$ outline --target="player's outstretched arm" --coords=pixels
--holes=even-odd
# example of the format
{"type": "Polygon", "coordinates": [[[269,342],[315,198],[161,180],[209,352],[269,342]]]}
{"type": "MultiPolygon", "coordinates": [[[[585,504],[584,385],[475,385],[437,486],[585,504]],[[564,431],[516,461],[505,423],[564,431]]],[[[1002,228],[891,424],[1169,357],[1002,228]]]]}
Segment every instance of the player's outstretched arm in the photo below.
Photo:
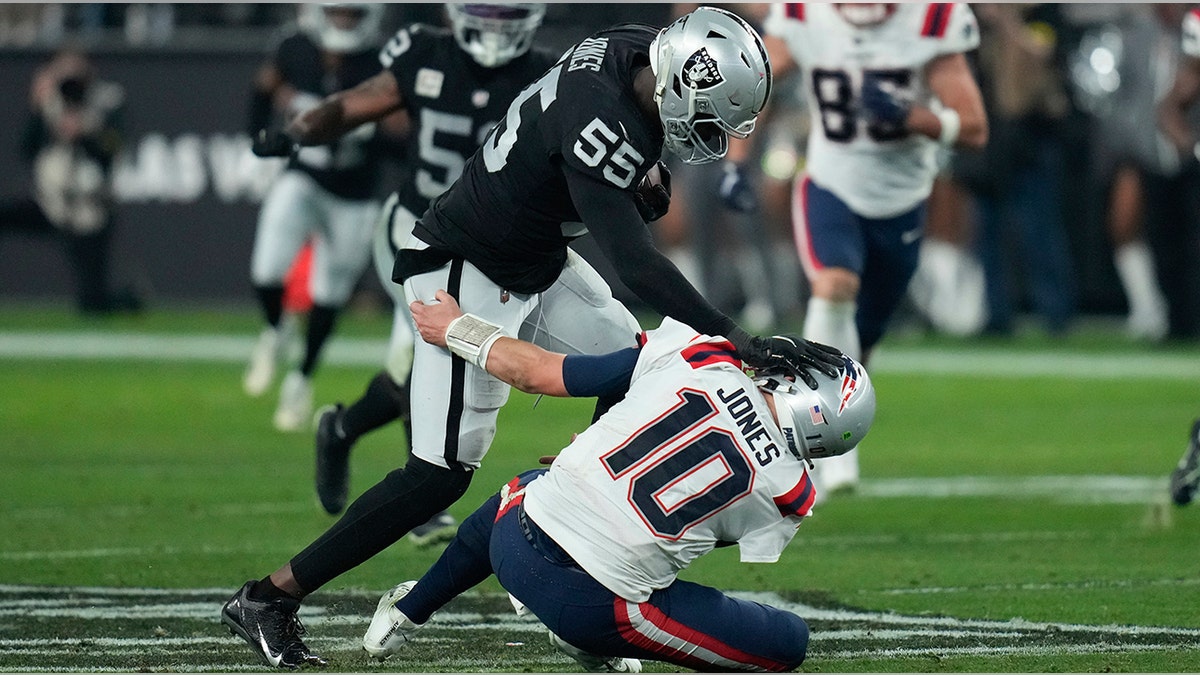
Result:
{"type": "Polygon", "coordinates": [[[286,134],[302,145],[321,145],[333,142],[343,135],[365,123],[378,120],[401,109],[404,103],[397,81],[391,71],[385,70],[350,89],[332,94],[324,99],[316,106],[296,116],[286,127],[286,134]]]}
{"type": "Polygon", "coordinates": [[[500,327],[473,316],[463,313],[454,298],[443,290],[438,290],[435,296],[437,302],[428,304],[418,301],[411,303],[410,310],[422,339],[435,346],[449,347],[452,352],[474,364],[486,368],[487,372],[524,392],[561,397],[570,396],[565,385],[563,367],[564,355],[547,351],[531,343],[500,335],[500,327]]]}

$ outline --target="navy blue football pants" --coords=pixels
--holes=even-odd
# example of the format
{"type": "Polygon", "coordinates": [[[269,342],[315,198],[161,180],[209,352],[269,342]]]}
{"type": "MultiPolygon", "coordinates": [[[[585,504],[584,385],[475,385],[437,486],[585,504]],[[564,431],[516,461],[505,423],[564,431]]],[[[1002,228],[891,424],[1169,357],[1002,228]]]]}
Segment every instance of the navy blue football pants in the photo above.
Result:
{"type": "MultiPolygon", "coordinates": [[[[789,671],[799,666],[805,658],[809,627],[798,615],[758,603],[729,597],[715,589],[679,580],[653,593],[647,602],[637,603],[622,600],[578,567],[570,557],[525,515],[519,497],[501,507],[500,494],[494,495],[460,525],[456,536],[439,559],[396,606],[413,621],[421,624],[451,599],[495,573],[502,586],[529,609],[552,631],[572,645],[598,655],[657,660],[705,671],[789,671]]],[[[545,470],[526,472],[509,486],[524,485],[545,470]]]]}

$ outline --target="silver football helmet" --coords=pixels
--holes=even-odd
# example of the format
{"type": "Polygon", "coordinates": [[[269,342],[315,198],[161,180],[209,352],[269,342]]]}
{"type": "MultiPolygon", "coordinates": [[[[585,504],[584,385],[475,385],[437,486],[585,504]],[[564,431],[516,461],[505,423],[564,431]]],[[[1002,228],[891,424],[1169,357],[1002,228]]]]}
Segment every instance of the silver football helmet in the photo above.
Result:
{"type": "Polygon", "coordinates": [[[814,391],[788,373],[774,372],[758,376],[755,382],[757,386],[773,395],[779,424],[790,452],[798,458],[807,461],[841,455],[857,446],[866,435],[873,421],[876,407],[876,400],[874,388],[863,366],[849,356],[843,356],[844,364],[837,378],[829,378],[820,373],[813,373],[818,382],[818,389],[814,391]]]}
{"type": "Polygon", "coordinates": [[[767,102],[772,84],[770,65],[762,39],[751,26],[731,12],[711,7],[700,7],[660,31],[650,48],[652,70],[656,78],[655,97],[665,135],[664,146],[686,164],[703,164],[723,158],[728,148],[728,135],[744,139],[753,131],[756,118],[767,102]]]}
{"type": "Polygon", "coordinates": [[[457,42],[477,63],[486,68],[500,67],[527,52],[532,45],[534,35],[542,23],[546,9],[545,3],[474,4],[470,3],[447,3],[446,8],[457,42]]]}
{"type": "Polygon", "coordinates": [[[385,5],[374,3],[324,3],[302,5],[300,11],[300,24],[318,43],[325,50],[338,53],[348,53],[377,48],[381,40],[381,26],[385,9],[385,5]]]}

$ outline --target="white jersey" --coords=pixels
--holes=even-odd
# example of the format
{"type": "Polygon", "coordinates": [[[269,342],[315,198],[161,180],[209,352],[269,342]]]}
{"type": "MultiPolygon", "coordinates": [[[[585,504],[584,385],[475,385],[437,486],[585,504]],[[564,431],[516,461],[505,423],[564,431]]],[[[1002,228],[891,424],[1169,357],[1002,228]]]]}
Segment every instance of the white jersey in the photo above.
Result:
{"type": "Polygon", "coordinates": [[[743,372],[730,344],[722,339],[702,336],[680,322],[665,318],[661,327],[650,333],[638,359],[627,396],[561,452],[548,472],[529,484],[523,498],[528,515],[590,574],[613,593],[632,602],[644,602],[653,591],[670,586],[679,572],[720,542],[738,542],[742,562],[776,562],[804,517],[810,513],[815,493],[802,462],[787,451],[782,435],[756,386],[743,372]]]}
{"type": "Polygon", "coordinates": [[[1200,58],[1200,8],[1193,8],[1187,12],[1182,23],[1182,43],[1181,41],[1182,52],[1189,57],[1200,58]]]}
{"type": "Polygon", "coordinates": [[[936,110],[941,106],[927,87],[924,70],[931,61],[943,55],[967,52],[979,45],[979,33],[972,10],[962,3],[897,4],[894,13],[882,23],[862,29],[846,22],[831,3],[773,3],[765,23],[765,33],[782,39],[802,71],[812,122],[807,154],[807,173],[817,185],[832,192],[862,217],[885,218],[905,213],[928,198],[937,169],[938,142],[925,136],[867,123],[859,111],[863,78],[877,78],[921,104],[936,110]]]}

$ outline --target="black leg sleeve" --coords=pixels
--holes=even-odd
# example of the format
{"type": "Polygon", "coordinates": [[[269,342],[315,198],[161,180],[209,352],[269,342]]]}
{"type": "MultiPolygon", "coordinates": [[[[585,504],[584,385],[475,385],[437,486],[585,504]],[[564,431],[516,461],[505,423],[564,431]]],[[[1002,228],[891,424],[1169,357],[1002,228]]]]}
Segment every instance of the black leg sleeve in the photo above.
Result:
{"type": "Polygon", "coordinates": [[[291,560],[291,568],[296,582],[308,593],[314,592],[331,580],[361,564],[398,540],[414,528],[454,503],[466,492],[474,472],[450,471],[413,457],[404,468],[393,471],[353,502],[342,517],[321,536],[291,560]]]}
{"type": "Polygon", "coordinates": [[[256,286],[255,291],[266,321],[270,326],[278,328],[282,317],[284,288],[281,284],[277,286],[256,286]]]}
{"type": "Polygon", "coordinates": [[[306,341],[306,353],[300,370],[306,377],[310,377],[315,369],[324,345],[333,331],[339,312],[338,308],[322,305],[314,305],[310,313],[307,326],[306,341]]]}
{"type": "Polygon", "coordinates": [[[361,436],[402,417],[408,418],[410,411],[409,391],[407,382],[403,386],[396,383],[386,371],[380,371],[373,378],[361,397],[347,408],[343,414],[341,428],[348,440],[355,441],[361,436]]]}

